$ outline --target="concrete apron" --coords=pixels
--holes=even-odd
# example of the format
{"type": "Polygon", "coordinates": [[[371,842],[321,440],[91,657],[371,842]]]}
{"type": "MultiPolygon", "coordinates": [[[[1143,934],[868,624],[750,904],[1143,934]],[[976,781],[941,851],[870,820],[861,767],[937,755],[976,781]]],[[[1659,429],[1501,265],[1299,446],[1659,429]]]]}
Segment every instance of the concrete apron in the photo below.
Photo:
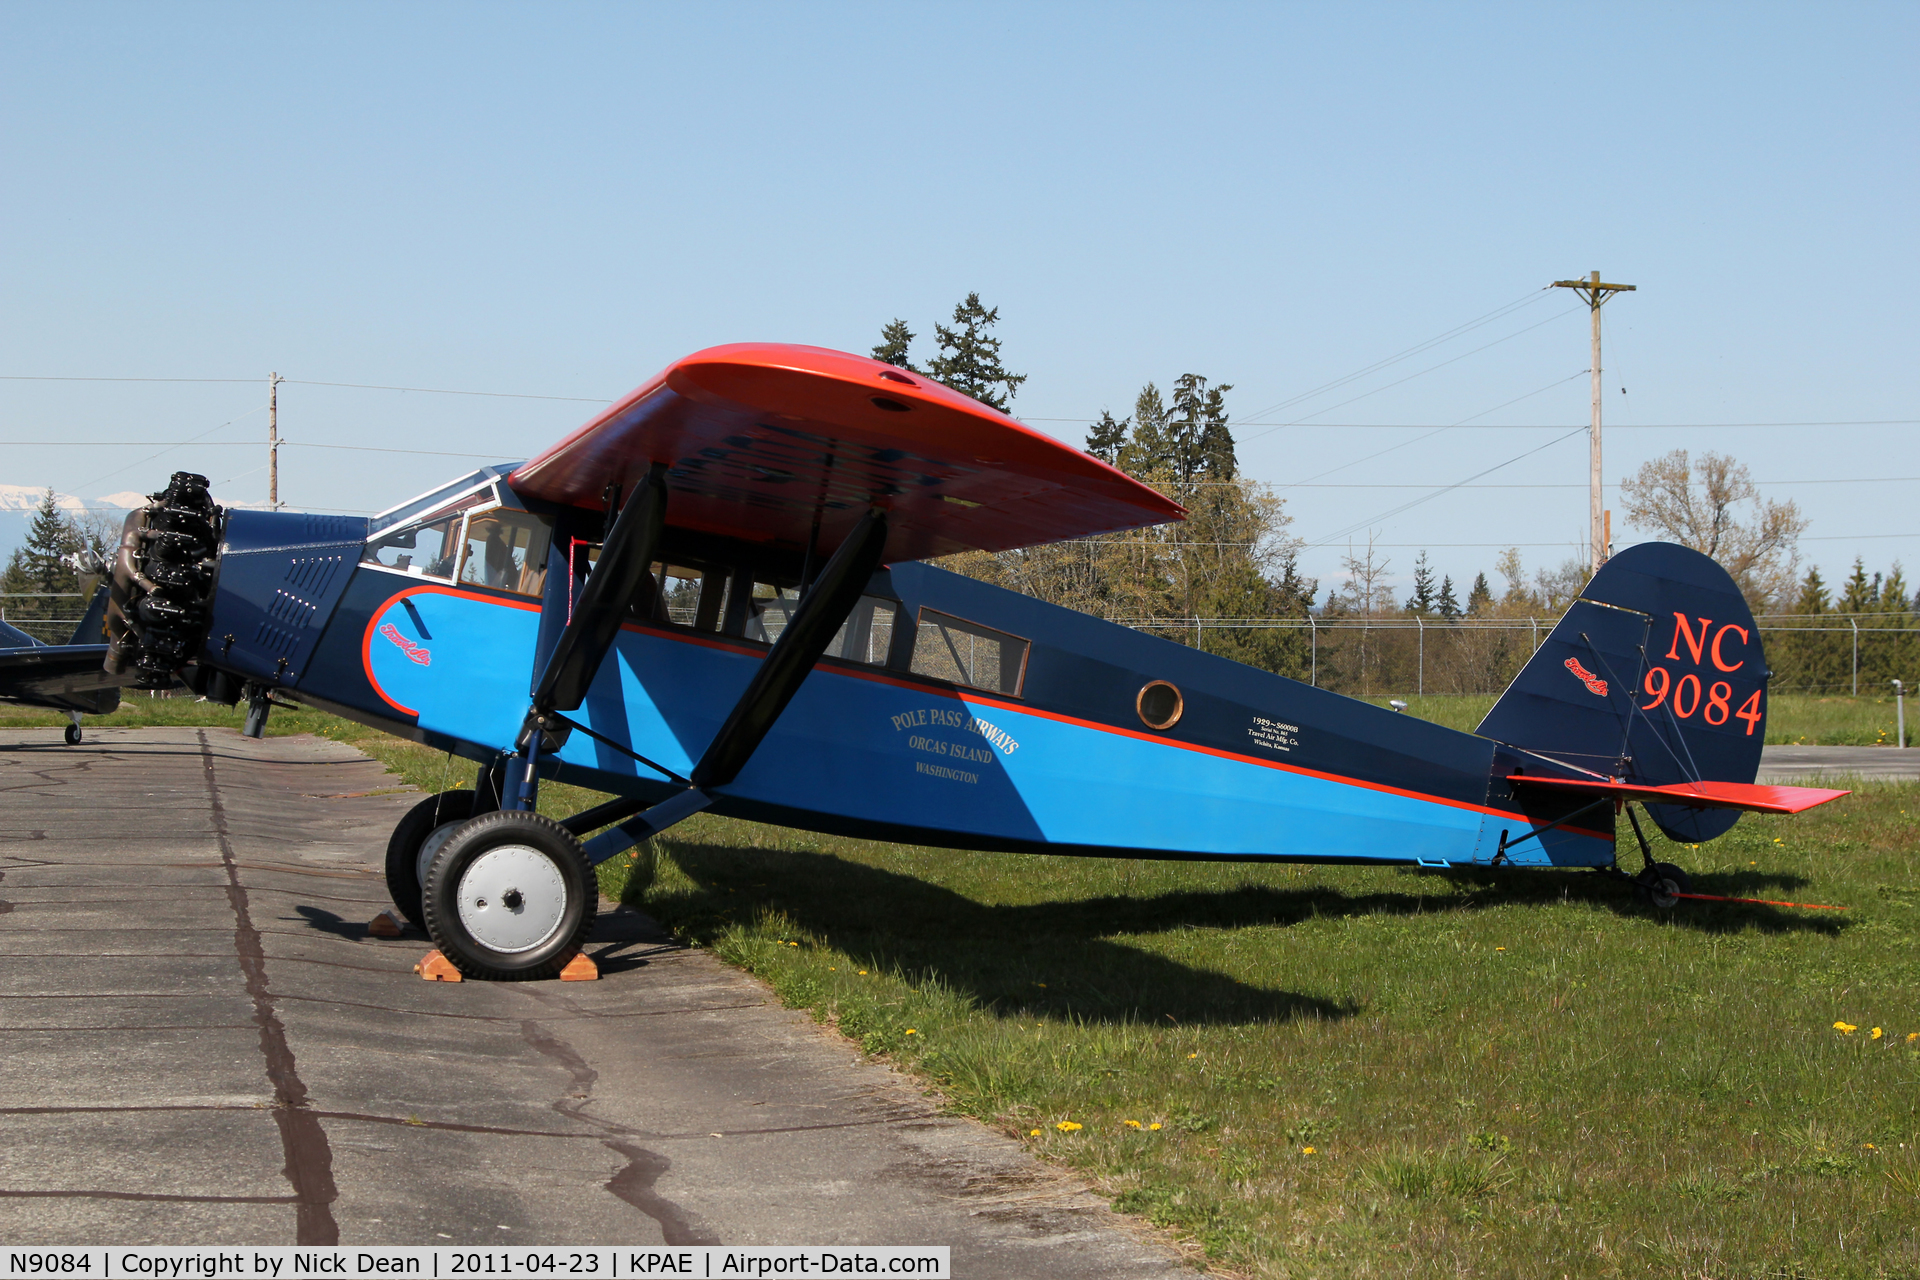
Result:
{"type": "Polygon", "coordinates": [[[431,945],[419,935],[371,939],[364,924],[388,904],[380,865],[388,832],[417,795],[372,794],[398,781],[351,747],[305,736],[249,741],[228,730],[89,728],[77,749],[43,729],[0,732],[0,1241],[26,1243],[951,1244],[956,1276],[1144,1277],[1192,1274],[1174,1253],[1010,1140],[972,1122],[938,1114],[915,1087],[708,955],[675,947],[647,917],[607,904],[589,950],[605,975],[598,983],[425,983],[410,968],[431,945]]]}

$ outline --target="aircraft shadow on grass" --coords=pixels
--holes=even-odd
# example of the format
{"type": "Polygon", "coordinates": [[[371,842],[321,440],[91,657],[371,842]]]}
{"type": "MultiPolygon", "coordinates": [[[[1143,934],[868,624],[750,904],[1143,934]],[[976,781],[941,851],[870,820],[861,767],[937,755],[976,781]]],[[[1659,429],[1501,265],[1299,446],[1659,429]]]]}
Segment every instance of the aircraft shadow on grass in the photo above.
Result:
{"type": "MultiPolygon", "coordinates": [[[[1711,932],[1840,932],[1843,922],[1777,908],[1739,904],[1688,903],[1673,913],[1657,912],[1622,882],[1590,876],[1547,877],[1537,872],[1485,870],[1432,879],[1432,889],[1345,894],[1325,888],[1285,889],[1260,886],[991,906],[920,879],[819,853],[675,843],[671,856],[701,888],[671,914],[693,933],[723,917],[741,919],[743,907],[779,912],[794,925],[868,966],[923,974],[1004,1013],[1019,1011],[1100,1022],[1238,1023],[1352,1016],[1358,1005],[1254,985],[1126,945],[1116,937],[1184,930],[1289,926],[1317,917],[1440,914],[1514,904],[1546,906],[1566,895],[1595,902],[1623,917],[1670,919],[1675,926],[1711,932]]],[[[1797,877],[1750,873],[1701,878],[1696,890],[1742,897],[1792,890],[1802,883],[1797,877]]]]}

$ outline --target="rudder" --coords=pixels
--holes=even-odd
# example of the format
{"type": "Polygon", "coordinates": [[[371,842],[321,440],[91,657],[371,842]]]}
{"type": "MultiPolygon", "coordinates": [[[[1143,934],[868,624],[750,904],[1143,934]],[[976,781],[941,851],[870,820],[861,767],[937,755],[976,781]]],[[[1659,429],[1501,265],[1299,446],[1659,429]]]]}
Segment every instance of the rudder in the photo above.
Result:
{"type": "MultiPolygon", "coordinates": [[[[1605,563],[1478,727],[1477,733],[1585,772],[1650,785],[1697,781],[1752,783],[1758,770],[1764,734],[1768,671],[1750,607],[1725,569],[1703,554],[1669,543],[1646,543],[1629,548],[1605,563]]],[[[1738,811],[1649,805],[1648,812],[1669,838],[1692,843],[1712,839],[1731,829],[1738,811]]]]}

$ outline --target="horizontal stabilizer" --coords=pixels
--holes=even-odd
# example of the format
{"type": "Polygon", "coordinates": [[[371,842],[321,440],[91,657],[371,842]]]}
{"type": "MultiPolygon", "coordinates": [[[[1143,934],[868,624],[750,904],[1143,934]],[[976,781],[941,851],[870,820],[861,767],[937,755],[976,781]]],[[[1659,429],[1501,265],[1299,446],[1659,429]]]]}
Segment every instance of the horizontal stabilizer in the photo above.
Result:
{"type": "Polygon", "coordinates": [[[1580,779],[1519,774],[1508,776],[1507,781],[1516,785],[1547,789],[1605,794],[1621,801],[1637,801],[1647,804],[1675,804],[1691,808],[1731,809],[1774,814],[1796,814],[1851,793],[1844,790],[1714,781],[1685,782],[1657,785],[1638,784],[1624,781],[1580,779]]]}

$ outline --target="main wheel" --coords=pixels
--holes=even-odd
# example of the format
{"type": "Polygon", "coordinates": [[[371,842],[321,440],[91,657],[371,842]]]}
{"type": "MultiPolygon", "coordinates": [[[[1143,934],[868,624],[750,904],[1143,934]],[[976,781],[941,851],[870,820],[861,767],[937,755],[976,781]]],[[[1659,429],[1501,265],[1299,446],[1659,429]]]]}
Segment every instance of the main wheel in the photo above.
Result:
{"type": "Polygon", "coordinates": [[[82,739],[82,732],[78,724],[70,724],[65,727],[64,736],[66,744],[70,746],[80,745],[82,739]]]}
{"type": "Polygon", "coordinates": [[[1691,892],[1690,877],[1674,864],[1656,863],[1636,877],[1636,882],[1643,896],[1654,906],[1663,910],[1671,910],[1680,900],[1679,895],[1691,892]]]}
{"type": "Polygon", "coordinates": [[[387,885],[395,906],[418,928],[425,929],[422,896],[427,867],[441,846],[457,826],[471,816],[474,799],[474,792],[457,790],[438,794],[420,802],[401,819],[389,840],[385,866],[387,885]]]}
{"type": "Polygon", "coordinates": [[[440,950],[465,976],[496,981],[553,977],[584,942],[597,916],[598,884],[578,840],[555,820],[520,811],[494,811],[462,823],[439,848],[426,874],[423,899],[427,930],[440,950]]]}

